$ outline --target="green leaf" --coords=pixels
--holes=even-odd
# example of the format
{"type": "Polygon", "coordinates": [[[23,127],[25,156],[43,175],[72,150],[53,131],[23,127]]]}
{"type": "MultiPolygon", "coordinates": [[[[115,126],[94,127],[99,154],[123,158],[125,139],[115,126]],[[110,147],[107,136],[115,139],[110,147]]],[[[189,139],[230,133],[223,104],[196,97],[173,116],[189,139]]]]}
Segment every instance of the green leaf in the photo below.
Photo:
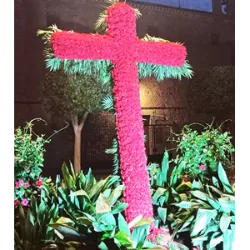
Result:
{"type": "Polygon", "coordinates": [[[198,190],[194,190],[196,191],[190,191],[191,194],[196,197],[202,200],[206,201],[208,196],[207,194],[198,190]]]}
{"type": "Polygon", "coordinates": [[[222,211],[227,214],[229,214],[231,211],[235,209],[235,202],[231,201],[228,199],[224,197],[225,198],[220,198],[218,199],[221,206],[222,211]]]}
{"type": "Polygon", "coordinates": [[[231,220],[231,216],[225,215],[223,214],[220,220],[220,228],[223,233],[227,230],[230,224],[231,220]]]}
{"type": "Polygon", "coordinates": [[[99,194],[106,182],[106,180],[101,180],[95,184],[89,191],[89,198],[91,199],[94,195],[99,194]]]}
{"type": "Polygon", "coordinates": [[[116,187],[112,192],[109,198],[108,197],[108,201],[111,208],[112,207],[120,196],[121,196],[124,189],[124,186],[122,185],[120,185],[116,187]]]}
{"type": "Polygon", "coordinates": [[[65,182],[68,188],[72,189],[74,186],[74,182],[73,178],[70,174],[67,166],[64,162],[62,166],[62,171],[65,182]]]}
{"type": "Polygon", "coordinates": [[[183,224],[179,230],[178,231],[180,232],[184,229],[188,227],[193,221],[195,218],[194,214],[193,216],[192,214],[183,224]]]}
{"type": "Polygon", "coordinates": [[[226,173],[223,168],[221,164],[222,163],[219,163],[218,168],[218,175],[220,180],[223,185],[223,186],[225,189],[229,194],[233,194],[233,191],[228,179],[226,173]]]}
{"type": "Polygon", "coordinates": [[[61,217],[54,223],[59,224],[69,224],[74,225],[74,222],[70,219],[65,217],[61,217]]]}
{"type": "Polygon", "coordinates": [[[99,249],[104,250],[109,250],[107,246],[104,242],[101,242],[98,246],[99,249]]]}
{"type": "Polygon", "coordinates": [[[130,232],[129,227],[125,219],[124,218],[120,212],[118,215],[118,225],[119,231],[126,233],[129,237],[130,236],[130,232]]]}
{"type": "Polygon", "coordinates": [[[207,201],[211,206],[217,210],[219,210],[221,206],[220,206],[219,202],[215,200],[210,198],[211,197],[207,197],[207,201]]]}
{"type": "Polygon", "coordinates": [[[105,224],[109,226],[116,226],[116,221],[113,215],[114,214],[108,213],[105,214],[100,217],[100,221],[105,224]]]}
{"type": "Polygon", "coordinates": [[[87,193],[83,190],[80,190],[73,192],[69,195],[74,196],[84,196],[88,198],[89,200],[89,197],[87,193]]]}
{"type": "Polygon", "coordinates": [[[174,248],[174,249],[183,250],[189,250],[189,248],[184,245],[177,242],[172,242],[171,246],[172,244],[174,248]]]}
{"type": "Polygon", "coordinates": [[[77,217],[76,220],[80,223],[84,225],[88,225],[91,226],[92,224],[92,220],[88,219],[90,218],[84,217],[77,217]]]}
{"type": "Polygon", "coordinates": [[[102,213],[107,213],[111,211],[111,206],[110,208],[109,202],[103,195],[102,193],[101,193],[98,198],[96,202],[96,212],[97,214],[102,213]]]}
{"type": "MultiPolygon", "coordinates": [[[[102,223],[103,222],[96,222],[98,221],[94,222],[93,221],[92,225],[94,229],[95,232],[107,232],[107,231],[109,228],[107,225],[102,223]]],[[[111,232],[112,228],[112,226],[110,229],[111,232]]]]}
{"type": "Polygon", "coordinates": [[[84,190],[87,192],[91,189],[95,182],[95,180],[92,174],[92,170],[90,167],[86,176],[85,182],[85,186],[84,190]]]}
{"type": "Polygon", "coordinates": [[[208,250],[214,250],[216,246],[222,242],[223,241],[223,237],[221,233],[219,232],[214,232],[216,233],[212,233],[214,234],[212,235],[208,245],[208,250]]]}
{"type": "Polygon", "coordinates": [[[111,212],[112,214],[116,214],[124,211],[128,206],[128,204],[126,203],[122,203],[118,204],[115,208],[113,208],[111,212]]]}
{"type": "Polygon", "coordinates": [[[199,204],[197,203],[186,201],[182,201],[179,203],[173,203],[173,205],[174,205],[181,208],[188,209],[193,208],[191,207],[195,206],[199,204]]]}
{"type": "Polygon", "coordinates": [[[171,176],[170,177],[170,186],[172,187],[176,185],[178,179],[178,175],[176,173],[176,167],[175,167],[172,172],[171,176]]]}
{"type": "Polygon", "coordinates": [[[137,227],[133,229],[132,233],[133,247],[137,249],[141,249],[144,243],[149,232],[149,228],[150,226],[148,225],[144,225],[146,226],[137,227]]]}
{"type": "Polygon", "coordinates": [[[195,189],[199,190],[203,190],[203,186],[200,180],[196,181],[197,180],[193,180],[192,186],[192,190],[197,190],[195,189]]]}
{"type": "Polygon", "coordinates": [[[132,242],[129,238],[129,236],[125,233],[121,231],[119,232],[116,234],[115,234],[114,238],[118,240],[121,245],[131,245],[132,243],[132,242]]]}
{"type": "Polygon", "coordinates": [[[89,214],[85,212],[82,213],[88,218],[88,219],[92,221],[96,221],[95,217],[90,215],[91,214],[89,214]]]}
{"type": "Polygon", "coordinates": [[[213,190],[215,192],[221,196],[225,195],[222,193],[224,192],[222,192],[218,189],[212,186],[209,186],[209,188],[213,190]]]}
{"type": "Polygon", "coordinates": [[[154,194],[152,200],[153,198],[153,204],[155,205],[159,205],[158,199],[165,194],[166,190],[165,188],[159,187],[154,194]]]}
{"type": "Polygon", "coordinates": [[[133,228],[143,217],[143,215],[138,215],[136,218],[131,221],[128,225],[129,228],[133,228]]]}
{"type": "Polygon", "coordinates": [[[162,170],[162,177],[163,185],[164,187],[167,182],[169,167],[169,156],[167,151],[165,151],[164,154],[161,166],[162,170]]]}
{"type": "Polygon", "coordinates": [[[163,187],[163,180],[164,176],[163,178],[160,167],[159,169],[157,169],[156,186],[157,185],[159,187],[163,187]]]}
{"type": "Polygon", "coordinates": [[[70,161],[70,165],[69,163],[70,166],[69,169],[73,179],[74,181],[76,178],[75,171],[72,163],[70,161]]]}
{"type": "Polygon", "coordinates": [[[235,240],[235,236],[232,230],[230,229],[229,229],[225,231],[223,235],[223,250],[231,250],[233,249],[233,245],[235,240]]]}
{"type": "Polygon", "coordinates": [[[108,179],[107,183],[105,184],[105,188],[103,189],[106,189],[110,187],[115,183],[119,181],[120,177],[118,176],[114,176],[116,175],[112,176],[108,178],[105,179],[108,179]]]}
{"type": "Polygon", "coordinates": [[[171,187],[171,194],[172,196],[176,202],[180,202],[181,200],[181,198],[179,194],[171,187]]]}
{"type": "Polygon", "coordinates": [[[213,209],[214,210],[202,209],[198,209],[197,215],[195,221],[195,223],[193,229],[191,233],[191,237],[197,236],[199,232],[209,224],[211,220],[215,218],[217,214],[217,211],[213,209]]]}
{"type": "Polygon", "coordinates": [[[53,223],[55,224],[50,224],[48,225],[56,230],[65,237],[65,236],[70,237],[81,237],[81,235],[77,230],[70,226],[63,224],[59,224],[53,223]]]}
{"type": "Polygon", "coordinates": [[[152,221],[152,218],[145,218],[141,219],[139,222],[138,221],[134,227],[140,227],[145,225],[149,225],[152,221]]]}
{"type": "Polygon", "coordinates": [[[14,238],[15,246],[20,247],[18,248],[23,249],[21,248],[22,246],[21,240],[16,230],[15,228],[14,230],[14,238]]]}
{"type": "Polygon", "coordinates": [[[217,178],[213,176],[212,179],[213,184],[216,188],[220,188],[219,182],[217,178]]]}
{"type": "Polygon", "coordinates": [[[160,218],[164,224],[166,223],[167,213],[167,209],[166,208],[158,207],[157,210],[158,214],[160,218]]]}
{"type": "Polygon", "coordinates": [[[111,193],[112,189],[106,189],[103,193],[104,197],[107,199],[108,199],[111,193]]]}

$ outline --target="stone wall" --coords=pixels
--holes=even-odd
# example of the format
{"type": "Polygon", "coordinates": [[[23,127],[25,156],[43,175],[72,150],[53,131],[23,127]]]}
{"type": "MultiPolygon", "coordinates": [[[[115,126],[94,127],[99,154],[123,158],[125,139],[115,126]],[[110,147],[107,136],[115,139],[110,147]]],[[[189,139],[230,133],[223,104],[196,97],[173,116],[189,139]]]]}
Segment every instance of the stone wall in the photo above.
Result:
{"type": "MultiPolygon", "coordinates": [[[[40,84],[44,76],[45,68],[42,52],[44,43],[36,35],[37,29],[45,29],[52,24],[56,24],[61,29],[87,33],[94,32],[94,24],[105,4],[103,0],[15,0],[15,126],[23,125],[27,121],[35,117],[41,117],[47,120],[48,124],[46,128],[38,127],[40,131],[49,133],[63,125],[54,124],[52,118],[43,112],[40,102],[40,84]]],[[[137,3],[133,1],[127,1],[142,12],[142,17],[138,20],[137,31],[139,37],[143,37],[146,33],[173,41],[183,42],[188,49],[188,59],[195,73],[194,79],[210,66],[234,64],[234,19],[232,15],[223,15],[218,10],[213,13],[208,13],[189,10],[184,10],[168,7],[149,4],[137,3]]],[[[144,115],[155,115],[160,117],[168,124],[183,124],[196,121],[203,122],[212,120],[208,116],[191,112],[188,108],[186,98],[187,89],[193,81],[188,80],[178,81],[170,80],[157,84],[154,79],[146,79],[141,82],[141,100],[144,115]]],[[[106,132],[100,132],[102,128],[111,130],[110,134],[114,133],[114,117],[110,115],[89,116],[86,127],[85,132],[92,144],[84,147],[83,152],[87,147],[92,159],[103,161],[111,159],[103,157],[103,151],[110,143],[111,137],[106,135],[106,132]],[[89,138],[95,129],[94,138],[89,138]]],[[[54,136],[46,157],[46,168],[48,172],[57,172],[62,162],[71,158],[73,145],[73,135],[70,126],[58,136],[54,136]]]]}

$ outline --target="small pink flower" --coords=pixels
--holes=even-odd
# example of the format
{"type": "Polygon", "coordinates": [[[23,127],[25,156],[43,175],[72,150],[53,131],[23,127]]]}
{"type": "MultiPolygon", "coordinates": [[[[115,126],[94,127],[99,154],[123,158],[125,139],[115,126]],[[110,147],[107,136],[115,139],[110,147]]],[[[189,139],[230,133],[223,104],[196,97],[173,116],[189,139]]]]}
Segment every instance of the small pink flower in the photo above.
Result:
{"type": "Polygon", "coordinates": [[[24,181],[22,180],[19,181],[20,186],[24,186],[24,181]]]}
{"type": "Polygon", "coordinates": [[[16,187],[15,185],[16,188],[20,188],[20,183],[19,182],[15,182],[16,187]]]}
{"type": "Polygon", "coordinates": [[[28,181],[25,185],[25,188],[29,188],[31,186],[28,181]]]}
{"type": "Polygon", "coordinates": [[[206,166],[204,165],[200,165],[199,169],[200,167],[200,171],[201,169],[202,171],[206,170],[206,166]]]}
{"type": "Polygon", "coordinates": [[[182,138],[183,141],[186,139],[184,135],[182,138]]]}
{"type": "Polygon", "coordinates": [[[22,201],[21,205],[22,203],[22,206],[26,206],[24,207],[28,206],[29,202],[26,198],[22,201]]]}

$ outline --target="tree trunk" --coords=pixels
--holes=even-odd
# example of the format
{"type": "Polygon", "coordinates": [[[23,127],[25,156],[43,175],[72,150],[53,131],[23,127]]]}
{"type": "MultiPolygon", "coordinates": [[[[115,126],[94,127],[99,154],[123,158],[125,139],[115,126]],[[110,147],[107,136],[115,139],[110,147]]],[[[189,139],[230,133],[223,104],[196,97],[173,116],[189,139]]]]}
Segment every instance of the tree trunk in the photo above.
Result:
{"type": "Polygon", "coordinates": [[[77,174],[81,169],[81,139],[82,129],[83,127],[88,114],[89,113],[85,112],[79,124],[78,117],[77,115],[72,116],[71,121],[72,121],[72,125],[74,130],[75,137],[74,150],[74,169],[77,174]]]}

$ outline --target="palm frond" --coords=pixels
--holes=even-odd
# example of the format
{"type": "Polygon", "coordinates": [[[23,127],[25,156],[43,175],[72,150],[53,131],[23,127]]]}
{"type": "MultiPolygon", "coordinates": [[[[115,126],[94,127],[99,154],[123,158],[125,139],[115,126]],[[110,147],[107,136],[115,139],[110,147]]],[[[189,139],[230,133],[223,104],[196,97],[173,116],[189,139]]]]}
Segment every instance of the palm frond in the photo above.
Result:
{"type": "Polygon", "coordinates": [[[105,2],[111,5],[112,5],[119,2],[119,0],[105,0],[105,2]]]}
{"type": "Polygon", "coordinates": [[[138,18],[142,16],[142,15],[140,11],[139,10],[139,9],[134,8],[135,14],[137,19],[138,18]]]}
{"type": "Polygon", "coordinates": [[[43,53],[45,57],[46,58],[48,59],[53,57],[53,53],[52,53],[50,41],[51,41],[51,36],[56,32],[61,32],[61,30],[55,25],[57,24],[52,24],[54,25],[49,26],[47,30],[38,30],[37,32],[37,36],[42,36],[42,40],[44,41],[45,47],[43,53]]]}
{"type": "Polygon", "coordinates": [[[120,163],[118,147],[118,143],[116,137],[114,140],[113,138],[112,147],[109,149],[107,149],[106,148],[105,153],[110,154],[114,155],[113,156],[113,162],[114,172],[113,170],[114,175],[119,175],[120,173],[120,163]]]}
{"type": "Polygon", "coordinates": [[[141,40],[146,41],[161,42],[169,42],[169,40],[167,40],[160,38],[148,35],[147,33],[141,40]]]}
{"type": "Polygon", "coordinates": [[[100,14],[94,26],[96,31],[99,33],[104,32],[106,32],[107,26],[106,19],[107,15],[107,11],[105,10],[101,13],[100,14]]]}
{"type": "Polygon", "coordinates": [[[103,99],[102,103],[104,110],[108,111],[112,111],[115,110],[114,107],[114,103],[113,103],[114,101],[112,96],[110,95],[108,96],[107,96],[103,99]]]}

